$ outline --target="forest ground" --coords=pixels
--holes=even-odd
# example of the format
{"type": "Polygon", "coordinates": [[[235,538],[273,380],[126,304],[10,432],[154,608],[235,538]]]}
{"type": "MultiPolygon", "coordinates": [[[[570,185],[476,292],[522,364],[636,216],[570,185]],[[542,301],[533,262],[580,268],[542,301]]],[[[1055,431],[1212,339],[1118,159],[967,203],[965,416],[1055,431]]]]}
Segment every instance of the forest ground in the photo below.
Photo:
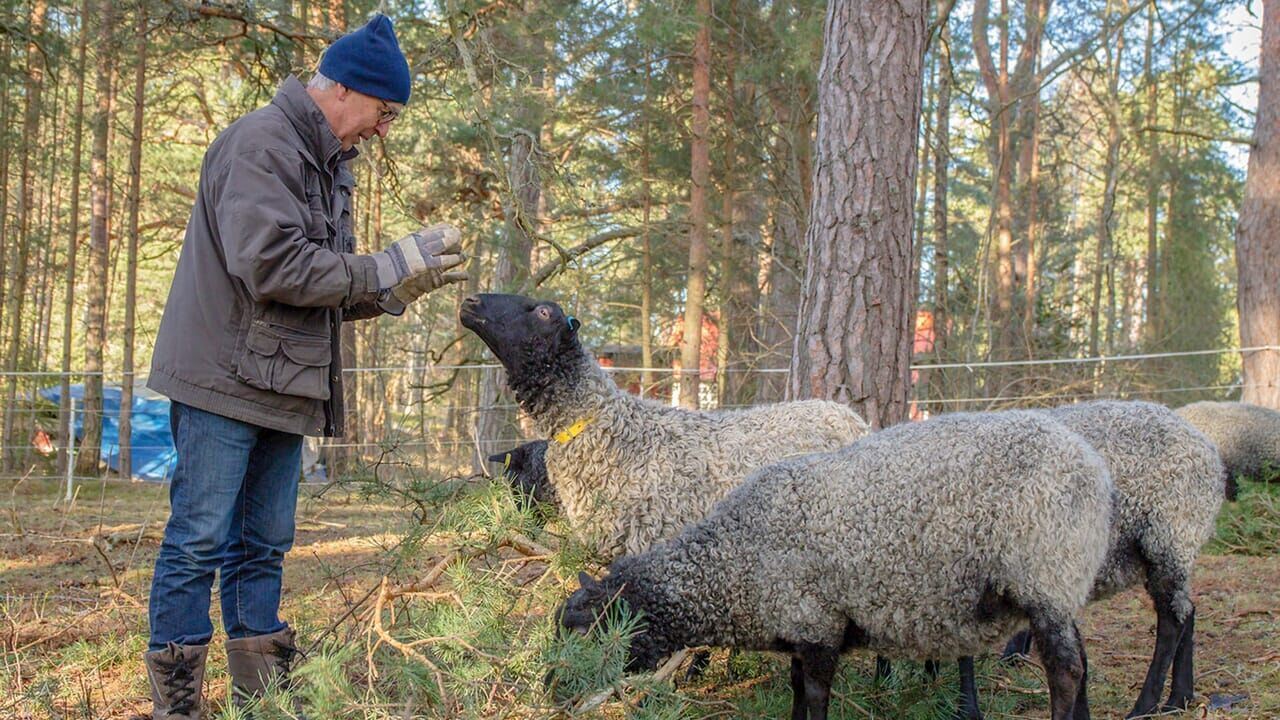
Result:
{"type": "MultiPolygon", "coordinates": [[[[124,718],[148,708],[140,655],[145,646],[147,590],[167,511],[167,488],[156,484],[116,482],[84,484],[69,508],[58,481],[29,478],[0,488],[0,718],[124,718]]],[[[1184,718],[1280,718],[1280,486],[1251,485],[1220,520],[1219,533],[1200,561],[1195,579],[1197,704],[1184,718]]],[[[357,679],[374,666],[374,651],[385,652],[370,626],[369,607],[387,575],[400,583],[423,577],[449,553],[447,539],[422,537],[410,554],[403,551],[402,540],[424,521],[393,496],[378,497],[343,486],[305,486],[299,501],[297,541],[286,563],[283,617],[296,624],[305,642],[323,635],[328,643],[363,645],[347,662],[357,679]]],[[[750,654],[725,661],[717,651],[707,672],[695,681],[678,679],[679,711],[668,715],[632,696],[578,714],[585,716],[738,717],[786,717],[789,700],[786,666],[780,657],[750,654]]],[[[1089,653],[1090,693],[1095,718],[1119,718],[1128,711],[1146,667],[1154,637],[1154,617],[1145,593],[1137,588],[1089,607],[1083,628],[1089,653]]],[[[865,654],[846,655],[833,703],[833,718],[937,717],[941,714],[931,697],[945,694],[954,681],[954,667],[949,665],[936,685],[910,663],[887,687],[869,680],[873,661],[865,654]]],[[[983,707],[988,719],[1046,716],[1044,681],[1034,663],[1010,668],[988,659],[979,665],[983,707]]],[[[540,599],[521,607],[533,626],[544,622],[554,603],[575,584],[572,573],[527,550],[524,556],[506,551],[497,564],[516,568],[503,576],[517,592],[527,585],[540,599]]],[[[532,681],[502,701],[491,691],[489,710],[453,711],[460,717],[549,717],[561,712],[532,681]]],[[[374,695],[355,693],[366,701],[345,704],[343,717],[437,717],[429,704],[380,707],[374,695]]],[[[227,686],[218,630],[211,656],[207,695],[221,718],[236,716],[223,708],[227,686]]],[[[477,654],[494,655],[492,640],[477,654]]],[[[214,626],[220,624],[215,597],[214,626]]]]}

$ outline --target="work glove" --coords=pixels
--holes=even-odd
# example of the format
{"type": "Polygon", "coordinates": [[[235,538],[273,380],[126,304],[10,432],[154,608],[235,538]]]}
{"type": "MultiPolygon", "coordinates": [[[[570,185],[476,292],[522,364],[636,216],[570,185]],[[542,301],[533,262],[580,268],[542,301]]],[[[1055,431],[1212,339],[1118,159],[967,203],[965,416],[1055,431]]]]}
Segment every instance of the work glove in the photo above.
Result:
{"type": "Polygon", "coordinates": [[[407,277],[391,288],[380,293],[378,305],[386,313],[399,316],[405,310],[406,306],[425,294],[445,285],[466,280],[468,276],[464,271],[449,271],[463,262],[463,258],[458,252],[460,244],[460,232],[449,224],[439,224],[424,228],[399,241],[385,252],[394,253],[396,248],[408,240],[412,250],[422,246],[414,237],[425,237],[429,248],[441,247],[436,254],[423,254],[427,265],[425,270],[407,277]],[[453,254],[438,254],[447,252],[453,254]]]}
{"type": "Polygon", "coordinates": [[[460,254],[460,232],[452,226],[445,223],[422,228],[400,239],[384,250],[373,254],[376,265],[376,271],[379,291],[393,290],[410,279],[425,275],[432,275],[436,278],[435,283],[419,293],[426,292],[449,282],[454,282],[465,278],[465,274],[446,272],[462,263],[463,259],[460,254]]]}

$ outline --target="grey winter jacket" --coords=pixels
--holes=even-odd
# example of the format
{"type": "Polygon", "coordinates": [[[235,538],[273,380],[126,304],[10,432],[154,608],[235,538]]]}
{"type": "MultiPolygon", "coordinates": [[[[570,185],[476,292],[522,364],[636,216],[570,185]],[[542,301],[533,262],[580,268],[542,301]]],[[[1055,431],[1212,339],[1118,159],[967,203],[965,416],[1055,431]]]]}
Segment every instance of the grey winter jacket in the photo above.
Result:
{"type": "Polygon", "coordinates": [[[289,77],[269,104],[236,120],[216,138],[204,156],[197,195],[156,341],[148,387],[178,402],[235,419],[290,433],[335,436],[343,433],[340,322],[378,315],[376,267],[372,257],[354,254],[350,207],[354,178],[346,165],[357,151],[344,151],[320,110],[297,79],[289,77]]]}

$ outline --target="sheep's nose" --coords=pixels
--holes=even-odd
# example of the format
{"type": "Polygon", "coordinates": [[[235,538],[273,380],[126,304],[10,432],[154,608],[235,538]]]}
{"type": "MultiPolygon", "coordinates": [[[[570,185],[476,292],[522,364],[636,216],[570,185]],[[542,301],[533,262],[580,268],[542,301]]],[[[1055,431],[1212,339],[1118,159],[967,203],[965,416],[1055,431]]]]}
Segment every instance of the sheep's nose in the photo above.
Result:
{"type": "Polygon", "coordinates": [[[463,299],[462,304],[462,308],[473,308],[478,307],[481,303],[481,299],[474,294],[463,299]]]}

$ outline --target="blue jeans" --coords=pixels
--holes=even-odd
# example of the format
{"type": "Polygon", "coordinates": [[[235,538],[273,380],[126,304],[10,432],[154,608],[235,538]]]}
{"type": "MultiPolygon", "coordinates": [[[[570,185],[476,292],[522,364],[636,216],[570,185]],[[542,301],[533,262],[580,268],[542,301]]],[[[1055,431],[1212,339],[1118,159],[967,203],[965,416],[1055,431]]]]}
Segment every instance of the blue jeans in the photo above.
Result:
{"type": "Polygon", "coordinates": [[[211,589],[215,574],[220,571],[220,593],[224,627],[229,638],[241,638],[276,632],[288,626],[278,618],[283,556],[292,547],[297,493],[301,467],[302,437],[249,424],[174,402],[171,407],[171,425],[178,459],[170,489],[171,513],[156,563],[150,598],[150,650],[163,650],[170,641],[184,646],[209,643],[213,630],[209,615],[211,589]]]}

